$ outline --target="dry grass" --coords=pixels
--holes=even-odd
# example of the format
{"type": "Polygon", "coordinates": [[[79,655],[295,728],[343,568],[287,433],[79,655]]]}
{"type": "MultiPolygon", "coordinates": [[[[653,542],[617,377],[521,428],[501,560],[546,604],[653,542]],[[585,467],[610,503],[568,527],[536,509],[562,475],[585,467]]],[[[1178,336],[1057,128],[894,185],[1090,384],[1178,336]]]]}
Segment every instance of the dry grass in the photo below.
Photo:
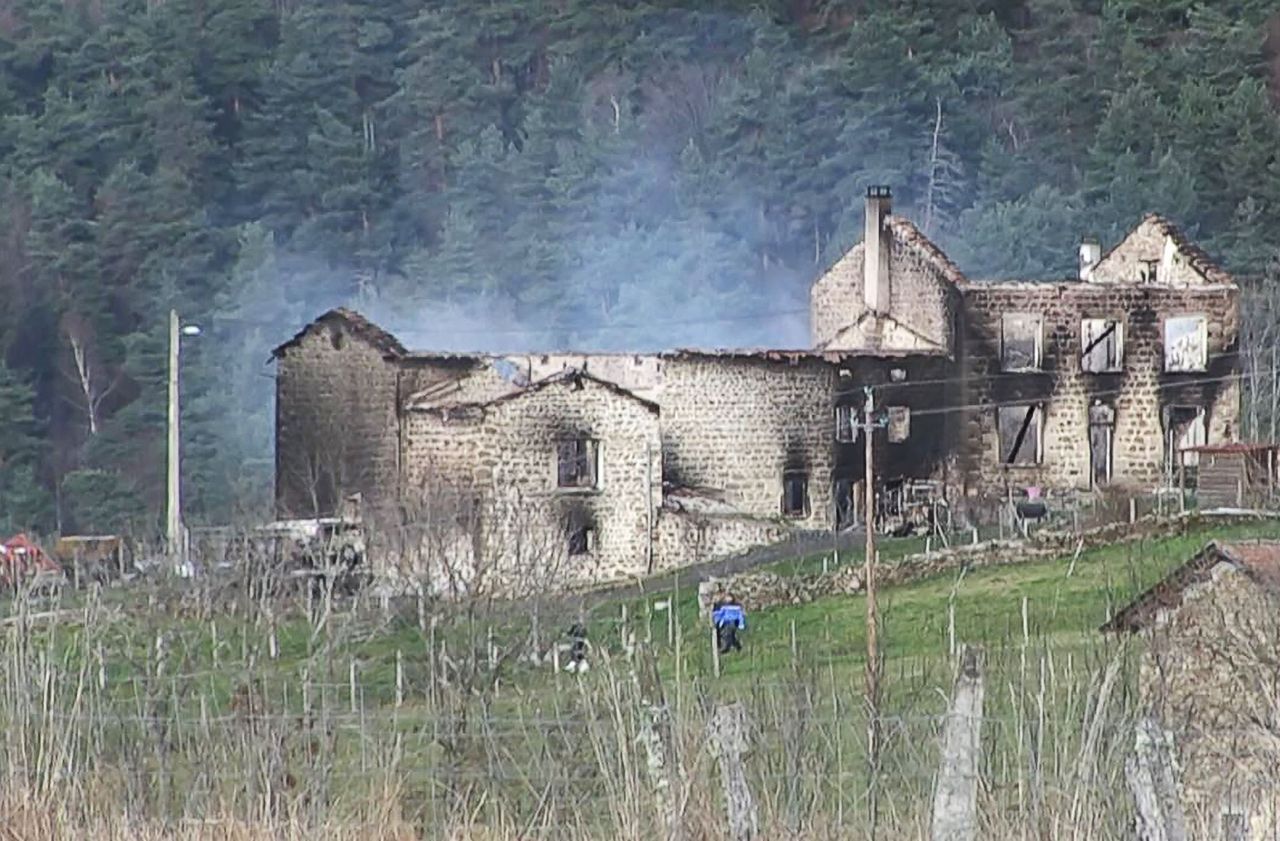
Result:
{"type": "MultiPolygon", "coordinates": [[[[572,618],[547,607],[537,620],[494,603],[428,607],[438,624],[424,631],[415,610],[387,618],[374,603],[306,605],[242,586],[179,588],[158,582],[93,596],[18,597],[0,640],[0,839],[168,839],[435,838],[446,839],[663,838],[671,821],[690,839],[723,837],[724,807],[719,769],[705,737],[708,716],[717,703],[743,702],[753,729],[745,767],[764,836],[789,839],[869,838],[867,732],[856,640],[813,629],[791,650],[785,610],[752,627],[777,630],[767,658],[734,660],[718,682],[706,667],[704,630],[687,615],[669,648],[661,617],[648,626],[632,612],[634,638],[617,628],[595,635],[594,669],[580,678],[522,661],[542,629],[539,650],[572,618]],[[650,656],[661,679],[657,688],[642,680],[650,656]]],[[[1133,822],[1122,773],[1137,713],[1134,651],[1119,641],[1065,628],[1058,605],[1033,601],[1025,636],[1018,616],[990,616],[987,625],[961,623],[961,641],[983,644],[987,663],[979,837],[1061,839],[1126,836],[1133,822]],[[988,639],[965,638],[965,627],[997,627],[988,639]]],[[[927,838],[941,721],[954,672],[945,636],[933,632],[885,667],[884,748],[878,771],[878,838],[927,838]]],[[[952,583],[924,582],[916,596],[937,592],[935,612],[945,616],[952,583]]],[[[1009,611],[994,592],[982,597],[994,610],[1009,611]]],[[[1028,582],[1046,576],[1041,565],[1027,570],[1028,582]]],[[[1094,574],[1081,563],[1071,583],[1094,574]]],[[[978,577],[975,594],[995,584],[978,577]]],[[[1080,621],[1094,623],[1097,604],[1080,621]]]]}

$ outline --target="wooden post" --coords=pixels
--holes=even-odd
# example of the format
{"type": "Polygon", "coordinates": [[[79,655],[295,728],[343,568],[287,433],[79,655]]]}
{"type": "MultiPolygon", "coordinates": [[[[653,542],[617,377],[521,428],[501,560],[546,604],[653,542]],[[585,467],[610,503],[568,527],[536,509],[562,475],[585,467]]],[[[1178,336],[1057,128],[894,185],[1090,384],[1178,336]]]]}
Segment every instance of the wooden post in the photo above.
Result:
{"type": "Polygon", "coordinates": [[[875,523],[875,484],[874,433],[876,426],[874,414],[874,393],[871,387],[865,387],[866,400],[864,424],[865,451],[866,537],[864,564],[864,584],[866,592],[866,636],[867,652],[865,697],[867,712],[868,766],[868,819],[869,837],[874,841],[878,819],[878,790],[877,783],[880,735],[879,714],[879,694],[880,688],[877,601],[875,574],[876,562],[875,523]]]}
{"type": "Polygon", "coordinates": [[[794,672],[798,667],[798,646],[795,621],[794,618],[790,620],[790,634],[791,652],[792,668],[794,672]]]}
{"type": "Polygon", "coordinates": [[[355,660],[351,659],[349,665],[349,700],[351,713],[354,714],[359,711],[357,700],[357,688],[356,679],[357,669],[355,660]]]}
{"type": "Polygon", "coordinates": [[[1148,717],[1138,722],[1135,738],[1135,752],[1126,760],[1124,769],[1127,782],[1135,801],[1137,816],[1137,838],[1141,841],[1186,841],[1188,834],[1179,796],[1170,740],[1156,721],[1148,717]]]}
{"type": "Polygon", "coordinates": [[[954,657],[956,652],[955,613],[955,608],[954,597],[948,601],[948,653],[950,657],[954,657]]]}
{"type": "Polygon", "coordinates": [[[396,649],[396,691],[395,706],[398,708],[403,706],[404,698],[404,667],[402,650],[396,649]]]}
{"type": "Polygon", "coordinates": [[[651,649],[646,646],[639,649],[634,659],[632,674],[637,686],[642,716],[638,737],[645,751],[646,767],[658,814],[666,827],[665,838],[679,839],[680,831],[676,789],[672,784],[672,770],[675,765],[671,715],[651,649]]]}
{"type": "Polygon", "coordinates": [[[713,663],[713,673],[716,678],[721,677],[721,668],[717,634],[717,630],[713,623],[710,629],[710,640],[713,663]]]}
{"type": "Polygon", "coordinates": [[[934,796],[931,841],[972,841],[977,835],[977,813],[978,771],[981,754],[981,736],[984,694],[981,655],[976,649],[966,646],[945,723],[937,787],[934,796]]]}
{"type": "Polygon", "coordinates": [[[747,782],[744,759],[749,750],[746,710],[740,702],[717,706],[708,725],[708,743],[719,764],[727,812],[728,838],[732,841],[748,841],[757,837],[759,828],[756,806],[747,782]]]}
{"type": "Polygon", "coordinates": [[[1129,520],[1130,524],[1136,523],[1136,499],[1132,497],[1129,500],[1129,520]]]}

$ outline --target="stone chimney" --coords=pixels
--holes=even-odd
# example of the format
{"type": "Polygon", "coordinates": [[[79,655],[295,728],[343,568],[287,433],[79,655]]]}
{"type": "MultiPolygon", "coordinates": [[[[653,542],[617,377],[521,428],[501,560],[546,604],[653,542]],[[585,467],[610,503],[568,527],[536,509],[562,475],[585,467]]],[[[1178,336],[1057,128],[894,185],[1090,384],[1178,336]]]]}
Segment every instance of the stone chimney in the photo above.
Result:
{"type": "Polygon", "coordinates": [[[1079,280],[1086,281],[1091,279],[1093,270],[1101,259],[1101,245],[1095,240],[1086,238],[1081,241],[1079,248],[1079,280]]]}
{"type": "Polygon", "coordinates": [[[891,290],[890,267],[891,237],[886,221],[891,211],[891,189],[887,186],[869,186],[866,191],[864,225],[864,303],[871,312],[884,314],[889,312],[891,305],[891,290]]]}

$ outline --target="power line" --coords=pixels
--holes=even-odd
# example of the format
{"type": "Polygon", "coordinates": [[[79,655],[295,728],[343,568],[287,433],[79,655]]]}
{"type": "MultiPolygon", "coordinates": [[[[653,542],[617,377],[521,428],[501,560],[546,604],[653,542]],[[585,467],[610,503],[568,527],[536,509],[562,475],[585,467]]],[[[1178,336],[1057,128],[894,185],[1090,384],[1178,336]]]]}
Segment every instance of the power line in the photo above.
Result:
{"type": "MultiPolygon", "coordinates": [[[[912,408],[911,413],[913,417],[957,413],[957,412],[987,410],[994,408],[1026,406],[1030,403],[1041,402],[1038,398],[1028,397],[1009,401],[992,401],[974,404],[958,404],[947,406],[918,409],[912,408]]],[[[1225,382],[1241,379],[1239,373],[1220,377],[1200,378],[1187,382],[1179,382],[1155,384],[1153,388],[1157,391],[1193,387],[1200,385],[1225,382]]],[[[1091,398],[1120,396],[1129,392],[1131,388],[1118,388],[1114,389],[1086,392],[1084,396],[1091,398]]],[[[1279,367],[1258,372],[1269,373],[1280,371],[1279,367]]]]}

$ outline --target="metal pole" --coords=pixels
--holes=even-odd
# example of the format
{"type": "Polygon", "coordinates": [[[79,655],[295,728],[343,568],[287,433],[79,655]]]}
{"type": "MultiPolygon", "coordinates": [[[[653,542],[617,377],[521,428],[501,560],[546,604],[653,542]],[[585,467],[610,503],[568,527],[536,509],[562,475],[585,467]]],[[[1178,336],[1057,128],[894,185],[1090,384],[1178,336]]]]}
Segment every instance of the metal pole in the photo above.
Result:
{"type": "Polygon", "coordinates": [[[874,392],[868,385],[865,389],[866,400],[864,426],[865,448],[865,499],[866,503],[864,577],[866,596],[866,629],[867,651],[866,676],[866,700],[868,720],[868,752],[869,774],[868,796],[870,837],[875,839],[877,820],[877,792],[878,756],[880,738],[878,717],[879,703],[879,667],[877,603],[875,577],[876,554],[875,529],[874,402],[874,392]]]}
{"type": "Polygon", "coordinates": [[[167,550],[171,561],[175,563],[181,558],[183,542],[180,500],[179,457],[179,342],[179,318],[176,310],[171,310],[169,316],[168,416],[167,477],[167,550]]]}

